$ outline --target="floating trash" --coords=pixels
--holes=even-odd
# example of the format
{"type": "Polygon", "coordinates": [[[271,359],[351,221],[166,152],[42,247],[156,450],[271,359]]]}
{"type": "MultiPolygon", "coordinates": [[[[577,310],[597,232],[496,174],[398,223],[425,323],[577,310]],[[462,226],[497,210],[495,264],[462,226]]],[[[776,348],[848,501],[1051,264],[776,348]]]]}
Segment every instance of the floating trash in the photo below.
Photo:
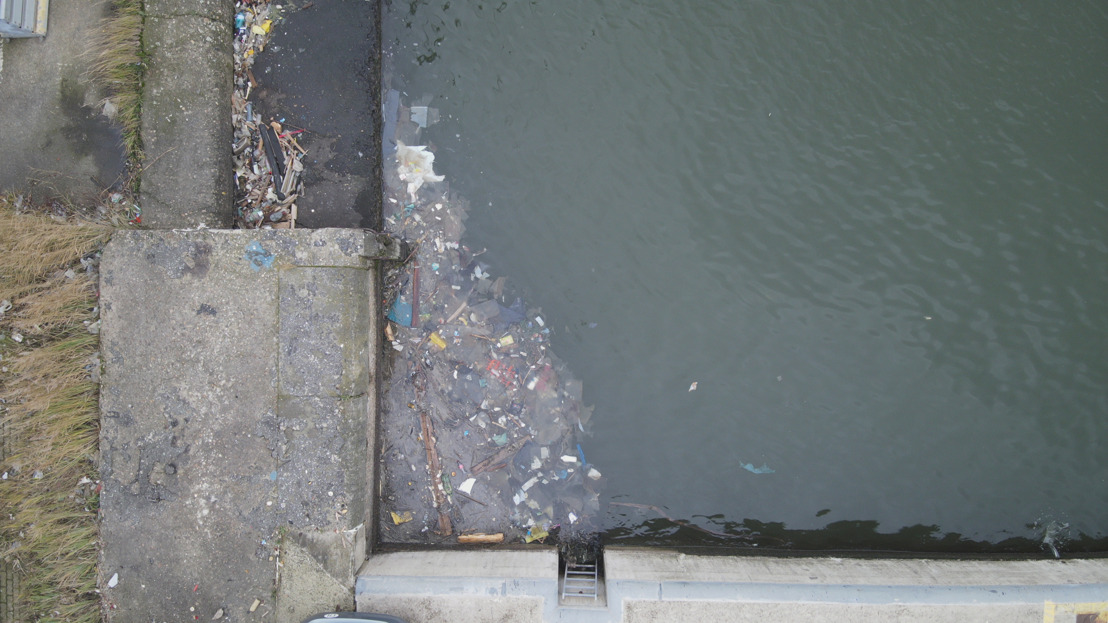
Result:
{"type": "Polygon", "coordinates": [[[744,469],[752,473],[757,474],[770,474],[775,473],[775,469],[769,468],[764,462],[761,467],[757,467],[750,463],[741,463],[740,461],[740,466],[744,469]]]}
{"type": "Polygon", "coordinates": [[[490,542],[498,538],[512,542],[530,542],[564,534],[568,526],[583,533],[600,529],[600,490],[606,483],[599,470],[588,464],[579,434],[587,430],[593,409],[583,404],[583,385],[551,351],[552,323],[538,308],[530,309],[482,257],[485,249],[473,249],[461,243],[469,207],[434,170],[435,153],[419,142],[422,126],[433,119],[427,101],[407,108],[394,90],[386,95],[384,127],[386,196],[383,202],[385,231],[411,245],[410,261],[393,267],[384,277],[383,304],[386,311],[387,373],[381,417],[383,502],[412,509],[414,520],[399,525],[385,515],[378,525],[382,541],[399,543],[490,542]],[[397,146],[394,158],[388,158],[390,143],[397,146]]]}

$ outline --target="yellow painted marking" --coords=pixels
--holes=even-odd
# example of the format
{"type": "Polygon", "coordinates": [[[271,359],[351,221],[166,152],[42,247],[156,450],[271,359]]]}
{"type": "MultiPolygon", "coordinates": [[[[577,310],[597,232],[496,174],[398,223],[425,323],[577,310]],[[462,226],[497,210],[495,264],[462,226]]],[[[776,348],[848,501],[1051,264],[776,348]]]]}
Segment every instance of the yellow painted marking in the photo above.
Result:
{"type": "Polygon", "coordinates": [[[1066,603],[1057,603],[1046,601],[1044,605],[1043,623],[1063,623],[1074,620],[1077,615],[1083,615],[1096,614],[1096,623],[1108,623],[1108,602],[1066,603]],[[1064,616],[1060,621],[1056,618],[1059,614],[1064,616]]]}

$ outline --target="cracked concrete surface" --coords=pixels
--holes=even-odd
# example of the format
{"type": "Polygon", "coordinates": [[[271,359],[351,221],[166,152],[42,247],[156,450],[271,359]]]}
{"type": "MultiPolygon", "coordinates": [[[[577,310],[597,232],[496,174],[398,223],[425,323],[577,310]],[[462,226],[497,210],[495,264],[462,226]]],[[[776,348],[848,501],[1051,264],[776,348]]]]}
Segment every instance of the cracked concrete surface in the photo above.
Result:
{"type": "Polygon", "coordinates": [[[369,305],[377,296],[378,261],[366,258],[399,253],[359,230],[200,231],[172,232],[127,231],[118,233],[105,251],[101,271],[102,340],[101,439],[103,579],[118,573],[118,586],[104,589],[110,622],[143,621],[199,616],[209,619],[221,609],[228,621],[297,621],[310,611],[353,606],[353,575],[365,557],[373,508],[371,492],[376,398],[376,324],[369,305]],[[266,606],[249,613],[254,598],[266,606]]]}

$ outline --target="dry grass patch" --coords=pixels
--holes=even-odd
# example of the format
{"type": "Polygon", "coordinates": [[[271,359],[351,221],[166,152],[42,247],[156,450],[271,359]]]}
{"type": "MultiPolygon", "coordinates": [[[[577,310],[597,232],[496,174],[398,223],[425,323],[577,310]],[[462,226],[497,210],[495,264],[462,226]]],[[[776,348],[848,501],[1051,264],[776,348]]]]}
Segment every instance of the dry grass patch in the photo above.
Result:
{"type": "Polygon", "coordinates": [[[103,21],[94,43],[93,58],[89,74],[98,83],[106,87],[110,94],[105,104],[110,104],[109,110],[114,109],[112,116],[120,123],[125,147],[133,162],[141,161],[142,147],[140,135],[142,94],[145,63],[142,42],[144,9],[142,0],[115,0],[112,5],[112,15],[103,21]]]}
{"type": "Polygon", "coordinates": [[[99,338],[88,329],[96,322],[96,281],[80,261],[94,255],[112,233],[109,227],[37,214],[19,214],[13,209],[11,196],[0,196],[0,298],[6,311],[0,317],[0,411],[5,439],[0,485],[0,554],[19,576],[16,604],[21,620],[94,622],[100,619],[99,596],[96,591],[98,545],[97,524],[98,385],[93,379],[99,338]]]}

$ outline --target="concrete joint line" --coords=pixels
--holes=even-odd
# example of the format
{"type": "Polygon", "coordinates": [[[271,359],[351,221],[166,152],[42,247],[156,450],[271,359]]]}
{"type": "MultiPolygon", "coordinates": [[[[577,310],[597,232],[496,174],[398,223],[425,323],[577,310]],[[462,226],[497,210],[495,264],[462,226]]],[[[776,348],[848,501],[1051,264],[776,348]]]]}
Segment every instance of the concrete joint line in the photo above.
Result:
{"type": "Polygon", "coordinates": [[[198,18],[222,25],[226,24],[230,29],[230,25],[223,20],[199,13],[173,13],[167,14],[147,13],[145,17],[147,18],[164,19],[187,18],[198,18]]]}
{"type": "Polygon", "coordinates": [[[348,395],[340,394],[303,394],[305,395],[281,392],[278,397],[279,399],[290,398],[309,399],[307,398],[332,398],[338,400],[351,400],[369,396],[369,393],[365,392],[357,394],[348,395]]]}
{"type": "Polygon", "coordinates": [[[304,269],[310,268],[315,269],[327,269],[355,270],[368,271],[373,267],[369,265],[358,266],[342,265],[316,264],[288,264],[275,267],[283,271],[287,270],[304,269]]]}
{"type": "Polygon", "coordinates": [[[627,580],[608,580],[607,585],[609,603],[617,603],[625,599],[647,599],[661,601],[731,601],[749,603],[788,603],[952,605],[973,604],[1037,604],[1047,600],[1067,602],[1092,601],[1094,596],[1106,594],[1107,584],[1015,585],[984,585],[962,586],[917,585],[798,584],[655,581],[627,580]]]}

